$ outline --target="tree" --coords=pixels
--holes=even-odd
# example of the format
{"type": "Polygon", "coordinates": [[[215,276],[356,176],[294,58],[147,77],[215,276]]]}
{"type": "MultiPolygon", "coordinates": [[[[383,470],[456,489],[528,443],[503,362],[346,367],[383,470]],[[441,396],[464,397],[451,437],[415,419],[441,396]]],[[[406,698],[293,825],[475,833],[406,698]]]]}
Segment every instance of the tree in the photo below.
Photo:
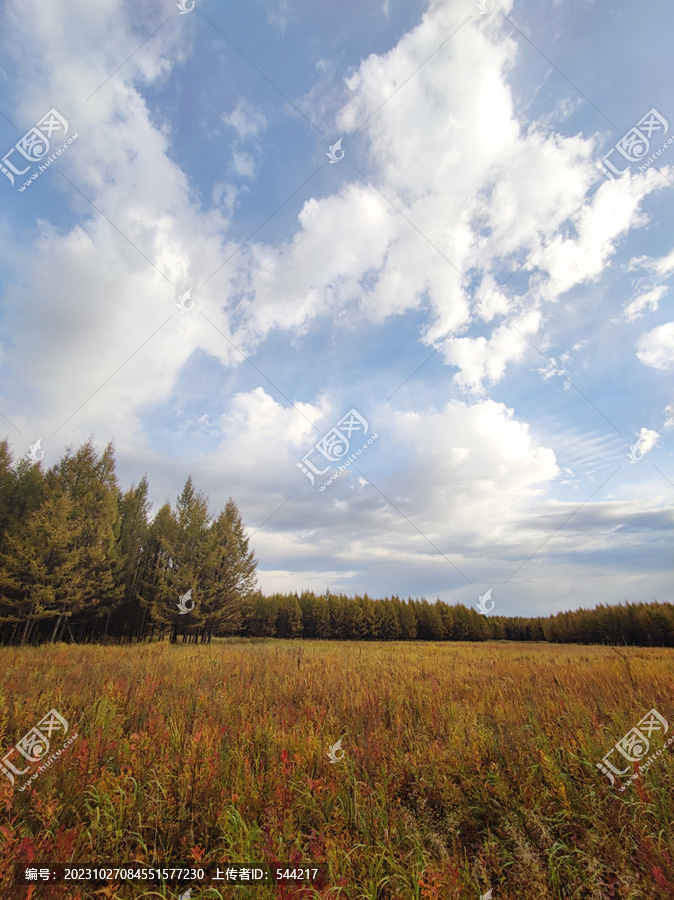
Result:
{"type": "MultiPolygon", "coordinates": [[[[257,562],[253,552],[249,548],[249,540],[245,535],[244,526],[236,503],[230,498],[224,510],[210,528],[209,549],[204,562],[199,569],[200,593],[202,603],[201,616],[204,627],[204,638],[210,639],[213,634],[223,635],[237,633],[248,615],[257,580],[256,573],[257,562]]],[[[298,604],[299,617],[301,634],[301,611],[298,604]]]]}
{"type": "Polygon", "coordinates": [[[123,634],[131,638],[134,634],[140,639],[144,637],[149,615],[149,605],[142,600],[142,587],[146,575],[147,557],[144,551],[147,545],[150,531],[148,521],[151,505],[148,499],[148,481],[144,475],[137,487],[132,486],[119,500],[119,522],[117,538],[117,551],[121,561],[120,576],[123,587],[123,603],[115,610],[112,631],[119,636],[123,634]]]}
{"type": "Polygon", "coordinates": [[[351,640],[361,640],[366,634],[366,623],[364,618],[363,609],[360,602],[360,598],[349,599],[344,596],[344,617],[343,621],[344,633],[344,637],[351,640]]]}
{"type": "Polygon", "coordinates": [[[329,606],[326,597],[320,596],[315,599],[314,610],[316,629],[316,637],[320,639],[330,639],[333,635],[331,624],[331,618],[329,606]]]}
{"type": "Polygon", "coordinates": [[[285,596],[280,596],[278,602],[278,609],[276,623],[276,635],[280,638],[293,638],[300,637],[302,633],[302,613],[296,593],[285,596]]]}
{"type": "Polygon", "coordinates": [[[333,595],[326,591],[326,598],[330,614],[331,632],[333,639],[348,639],[346,615],[346,598],[341,595],[337,596],[333,595]]]}
{"type": "Polygon", "coordinates": [[[403,640],[416,640],[418,631],[417,620],[414,608],[411,601],[405,602],[398,601],[399,605],[399,619],[401,627],[401,635],[403,640]]]}
{"type": "Polygon", "coordinates": [[[401,634],[401,627],[395,604],[388,598],[376,604],[379,609],[379,621],[378,623],[380,639],[387,640],[396,640],[400,638],[401,634]]]}
{"type": "Polygon", "coordinates": [[[441,640],[445,637],[444,626],[440,609],[437,605],[431,605],[425,599],[416,604],[416,613],[418,625],[418,635],[420,640],[441,640]]]}
{"type": "Polygon", "coordinates": [[[316,606],[316,598],[314,593],[309,591],[304,591],[299,597],[299,601],[302,617],[302,637],[307,638],[317,638],[316,606]]]}
{"type": "Polygon", "coordinates": [[[244,622],[243,630],[246,635],[258,637],[276,637],[276,625],[278,610],[278,605],[275,598],[268,598],[257,592],[252,596],[250,606],[244,622]]]}
{"type": "MultiPolygon", "coordinates": [[[[71,586],[71,594],[52,603],[52,614],[55,618],[51,640],[57,639],[68,619],[86,628],[104,613],[109,613],[122,599],[119,556],[116,551],[116,536],[119,490],[115,474],[114,447],[111,441],[98,458],[91,438],[74,453],[69,447],[64,456],[46,475],[46,484],[53,500],[66,496],[70,502],[68,515],[75,541],[76,566],[74,572],[70,571],[70,559],[66,567],[70,577],[76,576],[71,586]]],[[[53,570],[53,578],[59,578],[57,572],[53,570]]]]}
{"type": "Polygon", "coordinates": [[[24,527],[31,514],[38,509],[44,497],[45,476],[40,463],[33,462],[24,457],[14,465],[7,438],[0,443],[0,550],[5,545],[6,537],[24,527]]]}
{"type": "Polygon", "coordinates": [[[20,644],[29,641],[36,628],[46,620],[56,616],[60,623],[62,616],[70,617],[84,606],[87,590],[78,572],[82,551],[80,547],[80,529],[75,519],[73,502],[68,494],[56,488],[52,488],[50,495],[30,518],[20,533],[10,535],[4,552],[0,553],[0,612],[4,622],[23,623],[20,644]]]}

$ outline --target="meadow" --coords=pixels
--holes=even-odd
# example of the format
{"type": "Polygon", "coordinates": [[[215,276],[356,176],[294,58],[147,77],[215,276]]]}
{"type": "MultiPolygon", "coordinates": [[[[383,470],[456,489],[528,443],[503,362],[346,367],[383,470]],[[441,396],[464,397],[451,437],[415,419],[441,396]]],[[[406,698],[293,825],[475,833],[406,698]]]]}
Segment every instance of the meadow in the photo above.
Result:
{"type": "Polygon", "coordinates": [[[621,794],[595,765],[652,707],[673,722],[674,650],[596,647],[535,643],[386,643],[233,639],[200,646],[162,643],[119,646],[65,645],[0,649],[0,742],[4,754],[53,707],[65,718],[79,739],[23,793],[2,776],[0,791],[0,893],[2,897],[117,898],[178,897],[176,886],[125,884],[106,887],[14,886],[11,873],[16,860],[136,862],[160,865],[179,860],[207,863],[326,865],[329,874],[325,888],[216,886],[192,890],[192,898],[322,897],[337,900],[476,900],[491,888],[493,900],[661,899],[674,896],[674,761],[668,749],[621,794]],[[327,749],[342,737],[343,759],[331,764],[327,749]]]}

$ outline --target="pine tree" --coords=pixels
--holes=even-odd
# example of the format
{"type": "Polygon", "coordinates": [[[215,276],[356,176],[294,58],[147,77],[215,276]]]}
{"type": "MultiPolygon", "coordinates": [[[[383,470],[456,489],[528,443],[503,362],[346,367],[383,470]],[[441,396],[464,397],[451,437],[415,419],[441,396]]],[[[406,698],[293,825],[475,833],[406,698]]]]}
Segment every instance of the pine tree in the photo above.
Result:
{"type": "Polygon", "coordinates": [[[146,572],[147,558],[144,552],[149,536],[148,518],[151,505],[148,499],[148,481],[144,475],[137,487],[132,486],[119,500],[119,523],[117,539],[117,550],[121,561],[120,574],[124,593],[123,602],[115,611],[109,630],[118,636],[125,635],[130,639],[135,634],[139,640],[144,636],[149,617],[149,604],[142,600],[142,586],[146,572]]]}
{"type": "Polygon", "coordinates": [[[401,626],[401,632],[403,640],[415,640],[417,637],[418,629],[415,611],[410,601],[406,602],[398,601],[399,605],[399,619],[401,626]]]}
{"type": "Polygon", "coordinates": [[[56,637],[56,629],[62,622],[84,608],[88,595],[87,586],[80,570],[82,554],[81,527],[76,518],[73,501],[67,493],[55,486],[38,510],[34,512],[20,533],[9,535],[5,551],[0,554],[0,613],[4,621],[23,625],[18,639],[22,644],[37,636],[38,629],[49,619],[56,617],[57,625],[51,633],[52,640],[56,637]]]}
{"type": "Polygon", "coordinates": [[[330,639],[333,635],[331,624],[331,619],[329,606],[325,596],[320,596],[316,598],[314,607],[316,626],[316,637],[320,639],[330,639]]]}
{"type": "Polygon", "coordinates": [[[112,611],[122,598],[122,589],[120,581],[120,562],[116,546],[119,489],[116,481],[113,443],[109,443],[98,458],[91,438],[75,454],[69,449],[61,460],[47,472],[46,483],[53,492],[67,496],[72,504],[70,512],[76,536],[77,562],[76,581],[73,585],[72,602],[61,602],[56,606],[53,639],[57,638],[68,617],[88,631],[97,618],[112,611]]]}
{"type": "Polygon", "coordinates": [[[225,508],[211,528],[209,546],[204,562],[199,569],[200,591],[202,602],[201,616],[204,626],[204,635],[210,641],[212,634],[225,635],[239,632],[250,611],[251,600],[255,591],[257,562],[253,552],[249,548],[249,540],[245,535],[244,526],[236,503],[230,498],[225,508]]]}
{"type": "Polygon", "coordinates": [[[390,599],[385,599],[377,604],[381,609],[379,628],[380,639],[387,640],[398,640],[401,635],[401,627],[395,604],[390,599]]]}
{"type": "Polygon", "coordinates": [[[289,595],[282,595],[278,597],[277,615],[276,622],[276,636],[282,638],[293,638],[301,636],[302,630],[302,614],[296,593],[289,595]]]}

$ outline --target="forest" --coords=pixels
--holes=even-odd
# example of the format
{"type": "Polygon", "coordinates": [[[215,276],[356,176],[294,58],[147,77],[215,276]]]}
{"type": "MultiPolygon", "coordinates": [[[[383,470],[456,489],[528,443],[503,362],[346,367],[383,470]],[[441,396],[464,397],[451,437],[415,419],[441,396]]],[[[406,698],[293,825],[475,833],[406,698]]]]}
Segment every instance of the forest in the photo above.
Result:
{"type": "Polygon", "coordinates": [[[257,589],[256,562],[237,504],[231,498],[216,519],[210,515],[208,498],[196,488],[189,476],[173,508],[167,501],[152,518],[147,477],[123,492],[118,483],[113,442],[98,454],[91,438],[77,450],[70,448],[50,470],[26,456],[14,461],[7,440],[0,443],[0,643],[12,645],[64,642],[85,643],[166,640],[208,644],[213,636],[382,641],[479,641],[494,640],[674,647],[674,605],[667,603],[618,604],[536,617],[486,616],[467,606],[392,597],[382,598],[311,592],[264,595],[257,589]]]}

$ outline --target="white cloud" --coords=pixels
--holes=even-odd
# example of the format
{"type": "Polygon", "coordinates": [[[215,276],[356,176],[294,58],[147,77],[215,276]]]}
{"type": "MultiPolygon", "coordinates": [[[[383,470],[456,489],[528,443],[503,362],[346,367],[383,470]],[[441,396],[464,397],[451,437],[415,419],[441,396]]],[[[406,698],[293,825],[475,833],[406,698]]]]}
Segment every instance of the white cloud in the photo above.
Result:
{"type": "Polygon", "coordinates": [[[459,371],[454,377],[454,381],[463,388],[470,389],[479,394],[485,394],[485,382],[492,385],[502,378],[508,362],[521,360],[529,349],[525,337],[537,330],[541,317],[540,312],[534,311],[514,320],[512,326],[505,322],[494,329],[489,339],[482,337],[474,338],[451,338],[443,349],[443,355],[447,362],[458,367],[459,371]]]}
{"type": "MultiPolygon", "coordinates": [[[[504,545],[516,539],[511,533],[512,522],[526,513],[527,504],[560,473],[551,449],[535,445],[527,425],[516,420],[512,410],[490,400],[471,405],[454,400],[439,411],[424,413],[393,413],[384,405],[368,413],[369,428],[380,437],[325,493],[319,494],[297,468],[297,463],[341,415],[322,398],[317,405],[297,404],[316,428],[295,410],[282,407],[261,388],[235,396],[231,411],[221,421],[222,449],[218,456],[218,478],[243,477],[243,490],[252,490],[246,501],[256,507],[250,522],[260,521],[290,493],[296,506],[295,516],[308,528],[322,520],[321,510],[334,509],[338,512],[328,541],[331,547],[337,540],[341,556],[359,560],[363,552],[353,528],[351,503],[338,507],[346,497],[359,505],[358,528],[376,528],[381,540],[397,553],[405,553],[409,525],[370,485],[370,481],[406,513],[429,538],[453,542],[461,553],[467,553],[474,542],[496,541],[504,545]],[[388,471],[393,450],[401,465],[394,472],[388,471]]],[[[413,554],[428,552],[422,539],[409,550],[413,554]]]]}
{"type": "Polygon", "coordinates": [[[652,329],[640,337],[638,342],[637,356],[644,365],[663,371],[670,369],[674,364],[674,322],[670,322],[652,329]]]}
{"type": "Polygon", "coordinates": [[[635,297],[624,306],[624,317],[627,322],[632,322],[641,317],[646,308],[656,312],[660,301],[666,292],[665,286],[661,286],[640,294],[635,297]]]}
{"type": "MultiPolygon", "coordinates": [[[[437,348],[449,338],[442,355],[448,364],[460,367],[455,382],[480,393],[504,377],[508,363],[523,360],[524,341],[497,317],[506,310],[519,313],[521,331],[534,336],[544,323],[538,309],[541,302],[553,302],[576,285],[595,282],[609,264],[624,234],[648,222],[639,205],[646,195],[667,185],[654,171],[633,179],[629,186],[604,182],[567,230],[540,247],[579,207],[599,175],[593,162],[594,140],[562,137],[532,123],[524,134],[517,120],[508,79],[517,55],[517,45],[492,23],[471,21],[434,56],[442,39],[462,23],[458,10],[447,4],[434,4],[419,24],[384,55],[371,54],[346,81],[349,96],[337,119],[339,128],[349,133],[381,106],[361,130],[368,142],[372,187],[365,182],[345,186],[334,195],[305,202],[293,240],[280,247],[252,246],[245,253],[247,270],[238,285],[242,319],[236,339],[246,347],[263,340],[274,329],[303,330],[318,316],[351,310],[376,323],[411,310],[429,309],[418,339],[437,348]],[[483,278],[479,293],[496,284],[496,274],[523,263],[522,272],[533,272],[528,293],[475,313],[494,328],[486,337],[471,338],[460,336],[470,323],[473,299],[460,272],[479,271],[483,278]],[[396,94],[390,96],[425,59],[424,65],[396,94]]],[[[349,161],[351,152],[348,134],[343,143],[349,161]]]]}
{"type": "MultiPolygon", "coordinates": [[[[544,349],[548,307],[576,285],[594,283],[611,264],[625,235],[646,223],[641,201],[665,184],[653,170],[625,185],[605,182],[569,226],[564,224],[596,182],[593,139],[557,136],[545,119],[520,125],[510,84],[520,50],[497,16],[475,17],[434,56],[430,56],[463,19],[455,3],[432,3],[423,20],[384,55],[371,54],[348,78],[338,124],[345,133],[346,160],[328,170],[338,186],[320,200],[307,190],[294,233],[276,245],[252,241],[205,286],[202,280],[238,248],[227,236],[240,187],[223,180],[213,189],[214,211],[200,209],[192,186],[173,158],[172,130],[148,109],[139,87],[162,80],[192,50],[186,29],[163,29],[86,103],[82,103],[149,34],[157,9],[143,0],[134,6],[134,29],[116,0],[89,5],[14,1],[7,6],[7,43],[22,121],[36,121],[52,104],[64,112],[81,137],[64,158],[62,170],[102,212],[97,212],[66,183],[62,188],[78,224],[39,225],[35,242],[21,244],[6,231],[0,244],[4,267],[16,275],[4,295],[3,319],[13,338],[1,351],[26,390],[16,423],[37,438],[36,421],[50,433],[93,393],[85,407],[49,444],[81,441],[92,431],[116,437],[121,455],[168,471],[165,482],[175,488],[178,465],[153,443],[142,416],[171,399],[188,360],[199,351],[233,370],[242,360],[227,338],[246,354],[255,350],[275,331],[286,330],[295,341],[321,316],[348,317],[362,330],[415,310],[419,341],[438,347],[458,386],[477,395],[468,403],[453,401],[436,411],[400,412],[374,404],[368,418],[381,436],[360,463],[319,495],[296,464],[343,412],[333,390],[293,409],[278,404],[262,387],[236,393],[226,409],[199,404],[193,421],[219,443],[217,450],[190,455],[204,489],[235,494],[252,531],[272,516],[253,540],[271,589],[323,588],[335,578],[359,587],[368,571],[455,584],[457,575],[408,520],[472,578],[489,563],[498,562],[503,578],[579,506],[545,498],[562,474],[552,449],[536,439],[516,411],[483,396],[514,364],[538,358],[525,338],[544,349]],[[461,272],[496,294],[493,309],[479,309],[461,272]],[[500,272],[520,267],[530,286],[497,290],[500,272]],[[191,286],[195,308],[179,317],[174,300],[191,286]],[[372,183],[353,179],[352,160],[370,174],[372,183]],[[348,135],[383,102],[356,138],[348,135]],[[424,60],[429,60],[396,94],[389,97],[424,60]],[[476,324],[485,332],[477,338],[466,333],[476,324]]],[[[607,504],[592,500],[554,540],[576,554],[621,546],[619,530],[668,523],[662,501],[607,504]]],[[[266,117],[243,99],[223,120],[233,129],[233,170],[241,178],[253,179],[266,117]]],[[[671,366],[674,322],[645,333],[637,345],[640,361],[659,370],[671,366]]],[[[594,435],[564,474],[599,469],[609,452],[594,435]]],[[[659,285],[638,288],[625,313],[633,318],[660,302],[659,285]]],[[[663,278],[674,269],[674,253],[643,266],[663,278]]],[[[286,0],[271,14],[285,27],[286,0]]],[[[176,416],[188,405],[181,394],[173,403],[176,416]]]]}
{"type": "Polygon", "coordinates": [[[267,126],[267,120],[263,113],[248,102],[245,98],[241,98],[232,113],[222,116],[223,121],[235,129],[239,138],[257,137],[267,126]]]}
{"type": "Polygon", "coordinates": [[[642,427],[637,437],[637,441],[630,449],[634,449],[634,453],[637,457],[642,458],[646,456],[655,446],[660,436],[657,431],[642,427]]]}
{"type": "Polygon", "coordinates": [[[627,269],[633,271],[640,268],[650,269],[658,274],[662,276],[666,276],[674,272],[674,248],[668,255],[658,258],[654,258],[646,256],[636,257],[631,260],[627,269]]]}

